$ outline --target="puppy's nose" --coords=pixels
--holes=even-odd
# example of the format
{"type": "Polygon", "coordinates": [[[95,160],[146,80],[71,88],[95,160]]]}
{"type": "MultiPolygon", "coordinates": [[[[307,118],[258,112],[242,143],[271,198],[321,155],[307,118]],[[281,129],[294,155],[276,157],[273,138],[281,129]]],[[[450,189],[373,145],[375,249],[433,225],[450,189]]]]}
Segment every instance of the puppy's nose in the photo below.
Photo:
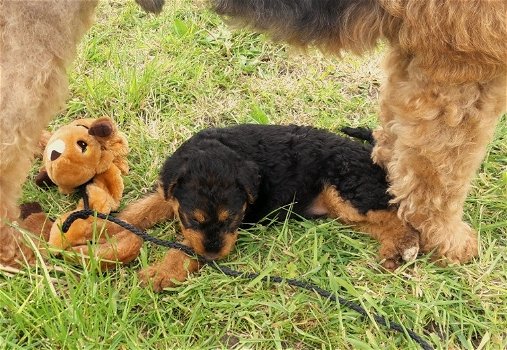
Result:
{"type": "Polygon", "coordinates": [[[51,161],[53,161],[57,159],[61,156],[61,153],[57,152],[59,151],[53,150],[51,153],[50,157],[51,161]]]}
{"type": "Polygon", "coordinates": [[[217,260],[220,256],[220,254],[218,253],[210,253],[208,252],[203,256],[207,259],[212,260],[217,260]]]}
{"type": "Polygon", "coordinates": [[[217,241],[208,241],[207,243],[206,241],[205,248],[206,250],[209,255],[219,252],[221,248],[221,243],[217,241]]]}

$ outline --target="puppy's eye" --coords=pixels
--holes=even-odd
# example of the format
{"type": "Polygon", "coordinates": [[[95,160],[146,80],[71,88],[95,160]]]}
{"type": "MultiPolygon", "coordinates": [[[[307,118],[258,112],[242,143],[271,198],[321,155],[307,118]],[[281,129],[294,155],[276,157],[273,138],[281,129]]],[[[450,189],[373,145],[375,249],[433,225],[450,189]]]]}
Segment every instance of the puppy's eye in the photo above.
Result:
{"type": "Polygon", "coordinates": [[[186,227],[196,228],[200,226],[200,223],[195,219],[191,217],[184,215],[183,216],[180,212],[180,218],[186,227]]]}
{"type": "Polygon", "coordinates": [[[77,145],[81,148],[82,153],[85,153],[87,149],[87,145],[88,146],[86,142],[82,141],[77,141],[77,145]]]}

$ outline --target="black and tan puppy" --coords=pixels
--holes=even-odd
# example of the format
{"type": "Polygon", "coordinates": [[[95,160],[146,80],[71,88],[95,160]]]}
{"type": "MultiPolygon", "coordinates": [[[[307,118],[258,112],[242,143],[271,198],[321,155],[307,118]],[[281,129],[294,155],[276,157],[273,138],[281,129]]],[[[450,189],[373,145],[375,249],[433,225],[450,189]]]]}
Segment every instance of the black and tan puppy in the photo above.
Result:
{"type": "MultiPolygon", "coordinates": [[[[404,225],[397,217],[395,208],[390,207],[385,172],[370,160],[372,146],[338,136],[330,132],[305,126],[241,125],[226,128],[208,129],[200,132],[188,140],[167,159],[161,172],[159,190],[128,206],[120,217],[144,229],[164,220],[179,218],[185,243],[198,253],[210,259],[221,259],[230,252],[236,241],[240,224],[256,222],[274,212],[280,214],[277,209],[293,203],[292,212],[305,218],[320,217],[337,218],[378,239],[381,245],[380,254],[386,268],[395,269],[402,260],[413,260],[418,252],[418,234],[404,225]]],[[[197,262],[178,250],[170,250],[163,260],[141,272],[142,279],[146,282],[152,282],[156,291],[172,284],[174,280],[183,281],[190,272],[196,271],[199,267],[197,262]]],[[[371,133],[353,129],[348,134],[371,140],[371,133]]]]}

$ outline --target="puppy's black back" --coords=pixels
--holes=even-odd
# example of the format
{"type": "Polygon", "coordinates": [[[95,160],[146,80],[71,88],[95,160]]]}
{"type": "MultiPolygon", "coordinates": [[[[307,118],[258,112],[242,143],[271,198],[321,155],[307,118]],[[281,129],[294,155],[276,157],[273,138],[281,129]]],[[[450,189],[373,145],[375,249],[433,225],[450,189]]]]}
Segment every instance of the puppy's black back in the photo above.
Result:
{"type": "Polygon", "coordinates": [[[385,172],[371,161],[371,147],[339,136],[328,131],[305,126],[254,125],[246,124],[226,128],[206,129],[193,136],[187,143],[192,146],[209,140],[216,140],[233,150],[243,159],[252,161],[259,166],[261,178],[257,199],[253,205],[248,208],[244,222],[255,222],[271,212],[294,201],[293,212],[305,216],[305,211],[326,184],[334,185],[343,198],[350,201],[357,210],[363,214],[370,210],[384,209],[388,207],[389,196],[386,191],[388,186],[385,172]]]}

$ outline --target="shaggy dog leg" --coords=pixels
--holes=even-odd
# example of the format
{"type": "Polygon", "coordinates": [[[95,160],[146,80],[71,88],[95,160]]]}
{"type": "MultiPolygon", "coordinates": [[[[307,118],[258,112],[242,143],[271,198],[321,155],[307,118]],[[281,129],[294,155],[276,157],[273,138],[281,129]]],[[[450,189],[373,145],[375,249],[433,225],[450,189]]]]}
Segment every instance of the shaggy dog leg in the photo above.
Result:
{"type": "Polygon", "coordinates": [[[462,220],[463,206],[471,181],[485,154],[487,144],[492,139],[495,127],[506,104],[506,79],[502,77],[483,82],[473,82],[454,85],[434,81],[410,59],[395,49],[389,57],[387,66],[390,77],[382,93],[381,113],[382,131],[376,134],[378,142],[374,152],[374,159],[388,168],[391,184],[390,191],[399,205],[399,215],[421,232],[421,249],[426,252],[434,250],[437,256],[445,258],[448,262],[467,262],[478,253],[476,233],[462,220]]]}
{"type": "MultiPolygon", "coordinates": [[[[17,266],[24,261],[33,262],[33,254],[23,243],[19,232],[7,224],[17,219],[19,214],[16,202],[31,164],[31,156],[35,150],[42,131],[47,125],[50,119],[63,107],[68,91],[66,69],[74,58],[77,44],[92,22],[93,14],[98,0],[63,0],[45,1],[23,0],[2,0],[0,4],[0,172],[0,264],[17,266]]],[[[136,0],[146,11],[160,12],[164,0],[136,0]]]]}
{"type": "Polygon", "coordinates": [[[0,264],[17,266],[24,261],[33,262],[33,254],[23,243],[19,232],[8,226],[8,222],[18,219],[19,212],[16,201],[19,197],[22,185],[31,166],[31,156],[35,150],[42,131],[50,120],[63,106],[67,93],[66,68],[75,56],[75,47],[86,29],[90,26],[96,1],[78,1],[74,0],[46,2],[40,1],[12,1],[6,0],[1,2],[0,19],[0,69],[1,75],[0,98],[0,174],[0,243],[0,264]]]}

